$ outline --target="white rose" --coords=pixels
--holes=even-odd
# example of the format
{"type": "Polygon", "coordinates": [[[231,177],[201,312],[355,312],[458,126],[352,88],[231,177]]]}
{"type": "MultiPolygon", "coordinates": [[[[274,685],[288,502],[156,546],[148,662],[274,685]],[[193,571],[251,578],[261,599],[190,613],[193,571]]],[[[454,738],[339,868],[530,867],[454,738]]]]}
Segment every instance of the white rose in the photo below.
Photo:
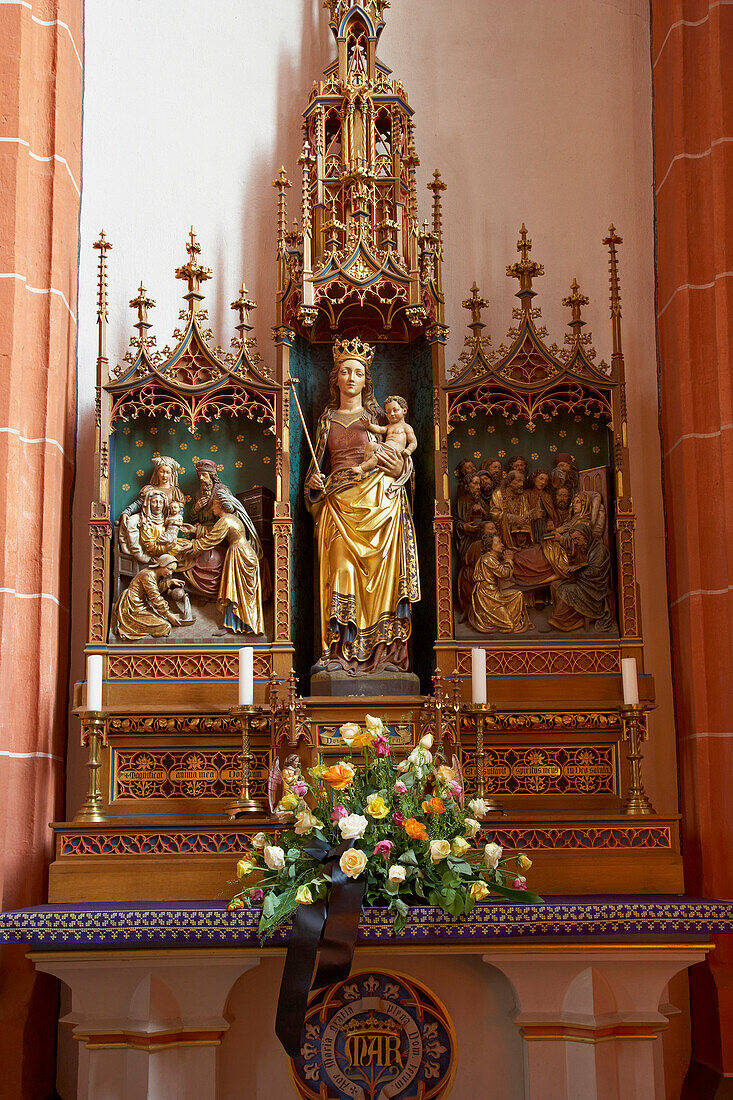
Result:
{"type": "Polygon", "coordinates": [[[483,798],[476,798],[469,801],[468,806],[469,811],[473,814],[475,818],[483,818],[488,812],[488,806],[486,802],[483,798]]]}
{"type": "Polygon", "coordinates": [[[388,878],[391,882],[400,883],[405,881],[406,875],[406,871],[403,866],[396,864],[390,867],[388,873],[388,878]]]}
{"type": "Polygon", "coordinates": [[[503,848],[495,842],[490,842],[485,845],[484,850],[484,858],[487,868],[497,869],[503,852],[503,848]]]}
{"type": "Polygon", "coordinates": [[[378,734],[383,735],[385,732],[385,728],[382,720],[366,713],[365,720],[365,726],[373,736],[378,734]]]}
{"type": "Polygon", "coordinates": [[[284,867],[285,861],[285,855],[284,851],[280,846],[267,846],[264,847],[263,855],[266,866],[272,870],[279,871],[284,867]]]}
{"type": "Polygon", "coordinates": [[[474,839],[480,831],[480,823],[473,818],[467,817],[464,822],[466,836],[470,839],[474,839]]]}
{"type": "Polygon", "coordinates": [[[342,738],[349,747],[351,747],[354,740],[362,731],[357,723],[349,722],[344,724],[340,727],[339,732],[342,738]]]}
{"type": "Polygon", "coordinates": [[[368,826],[368,822],[365,816],[356,814],[352,814],[340,819],[338,823],[343,839],[358,839],[363,836],[368,826]]]}
{"type": "Polygon", "coordinates": [[[251,841],[253,848],[262,851],[267,845],[268,838],[263,832],[259,832],[253,836],[251,841]]]}
{"type": "Polygon", "coordinates": [[[446,840],[434,840],[430,842],[430,856],[432,864],[436,864],[445,859],[451,854],[451,849],[450,842],[446,840]]]}
{"type": "Polygon", "coordinates": [[[317,827],[322,827],[323,823],[307,808],[297,814],[294,830],[297,835],[305,835],[317,827]]]}
{"type": "Polygon", "coordinates": [[[433,744],[433,735],[428,733],[421,738],[419,745],[421,747],[426,751],[430,750],[433,744]]]}

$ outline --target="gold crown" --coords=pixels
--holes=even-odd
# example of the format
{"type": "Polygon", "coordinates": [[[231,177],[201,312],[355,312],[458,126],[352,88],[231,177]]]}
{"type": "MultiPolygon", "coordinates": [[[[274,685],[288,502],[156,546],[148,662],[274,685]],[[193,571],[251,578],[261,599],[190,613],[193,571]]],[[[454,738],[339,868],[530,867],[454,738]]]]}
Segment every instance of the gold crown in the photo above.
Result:
{"type": "Polygon", "coordinates": [[[339,363],[346,359],[355,358],[361,361],[367,366],[370,367],[374,357],[375,351],[374,347],[356,337],[350,340],[341,340],[337,339],[334,341],[333,350],[334,362],[339,363]]]}
{"type": "Polygon", "coordinates": [[[357,1017],[344,1024],[341,1032],[346,1036],[385,1034],[399,1036],[402,1032],[402,1025],[391,1019],[379,1019],[371,1012],[367,1018],[357,1017]]]}

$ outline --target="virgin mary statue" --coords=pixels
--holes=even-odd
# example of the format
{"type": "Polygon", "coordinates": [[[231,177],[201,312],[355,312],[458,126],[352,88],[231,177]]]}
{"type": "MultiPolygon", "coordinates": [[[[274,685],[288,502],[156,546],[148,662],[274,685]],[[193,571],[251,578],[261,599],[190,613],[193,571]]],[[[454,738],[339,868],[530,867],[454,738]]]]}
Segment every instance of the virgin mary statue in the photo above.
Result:
{"type": "Polygon", "coordinates": [[[412,459],[384,446],[377,450],[378,466],[363,473],[353,469],[362,463],[368,441],[380,442],[368,423],[385,423],[386,417],[375,399],[370,369],[375,349],[358,339],[334,342],[334,366],[329,377],[330,400],[319,421],[315,451],[317,460],[308,471],[305,488],[306,504],[315,521],[319,560],[322,654],[318,666],[329,671],[344,670],[351,673],[409,670],[407,645],[411,630],[411,605],[420,599],[416,538],[405,487],[412,472],[412,459]]]}

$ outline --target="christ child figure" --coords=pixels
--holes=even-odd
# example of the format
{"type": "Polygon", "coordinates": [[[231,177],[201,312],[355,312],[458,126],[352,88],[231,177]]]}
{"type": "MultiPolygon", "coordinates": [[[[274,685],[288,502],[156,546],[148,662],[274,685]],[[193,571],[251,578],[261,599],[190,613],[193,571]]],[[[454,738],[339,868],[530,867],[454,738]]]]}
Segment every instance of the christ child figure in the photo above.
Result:
{"type": "Polygon", "coordinates": [[[193,525],[183,522],[183,503],[174,499],[168,506],[168,515],[164,523],[165,531],[164,536],[159,540],[168,547],[175,547],[178,541],[179,531],[183,531],[189,534],[194,534],[197,529],[193,525]]]}
{"type": "Polygon", "coordinates": [[[366,417],[362,418],[370,431],[385,437],[383,444],[370,441],[366,446],[362,463],[352,468],[353,472],[363,474],[375,468],[378,463],[377,456],[382,445],[388,447],[399,455],[407,457],[413,453],[418,445],[414,430],[406,421],[408,406],[406,400],[399,396],[394,395],[386,398],[384,405],[388,423],[385,427],[372,422],[366,417]]]}

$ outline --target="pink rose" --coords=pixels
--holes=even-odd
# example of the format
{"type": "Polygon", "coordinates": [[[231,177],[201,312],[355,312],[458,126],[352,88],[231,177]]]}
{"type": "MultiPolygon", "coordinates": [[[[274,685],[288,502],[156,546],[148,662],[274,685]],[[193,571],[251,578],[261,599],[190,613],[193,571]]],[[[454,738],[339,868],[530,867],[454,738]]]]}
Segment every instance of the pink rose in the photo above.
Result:
{"type": "Polygon", "coordinates": [[[407,788],[405,784],[400,780],[395,782],[393,789],[395,795],[405,795],[407,792],[407,788]]]}
{"type": "Polygon", "coordinates": [[[252,888],[249,892],[249,897],[251,901],[256,902],[261,902],[264,897],[264,891],[260,888],[252,888]]]}
{"type": "Polygon", "coordinates": [[[376,757],[381,758],[388,756],[390,752],[390,748],[389,743],[383,734],[376,734],[373,738],[372,744],[376,757]]]}
{"type": "Polygon", "coordinates": [[[395,811],[393,815],[393,819],[396,826],[401,827],[405,819],[403,814],[399,811],[395,811]]]}
{"type": "Polygon", "coordinates": [[[302,780],[298,780],[293,783],[291,789],[293,793],[302,798],[307,792],[307,786],[302,780]]]}
{"type": "Polygon", "coordinates": [[[334,805],[334,808],[330,816],[330,820],[335,823],[336,823],[348,815],[348,811],[342,804],[334,805]]]}
{"type": "Polygon", "coordinates": [[[463,787],[458,782],[454,782],[450,784],[450,793],[456,800],[460,800],[460,799],[463,794],[463,787]]]}
{"type": "Polygon", "coordinates": [[[373,850],[373,854],[383,856],[388,862],[391,855],[391,851],[393,847],[393,842],[385,839],[378,842],[373,850]]]}
{"type": "Polygon", "coordinates": [[[512,881],[512,888],[519,890],[527,890],[527,881],[525,877],[520,875],[512,881]]]}

